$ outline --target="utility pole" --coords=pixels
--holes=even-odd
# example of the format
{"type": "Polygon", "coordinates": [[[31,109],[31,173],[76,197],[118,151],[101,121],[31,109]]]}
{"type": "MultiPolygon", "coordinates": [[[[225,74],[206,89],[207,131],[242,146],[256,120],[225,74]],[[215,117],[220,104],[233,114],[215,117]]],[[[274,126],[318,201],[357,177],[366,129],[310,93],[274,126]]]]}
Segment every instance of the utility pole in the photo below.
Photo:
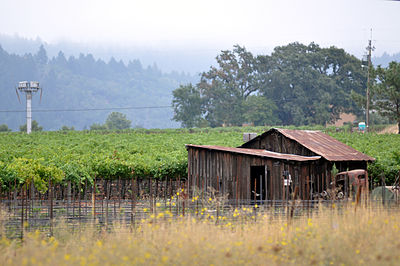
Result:
{"type": "Polygon", "coordinates": [[[369,41],[368,42],[367,50],[368,54],[367,56],[368,58],[368,65],[367,84],[367,91],[366,114],[366,131],[369,132],[369,120],[370,102],[370,75],[371,75],[370,71],[372,63],[371,60],[372,51],[374,50],[374,47],[372,47],[372,28],[371,30],[371,37],[369,41]]]}
{"type": "Polygon", "coordinates": [[[42,92],[41,88],[39,86],[39,82],[35,81],[27,82],[29,81],[23,81],[18,83],[18,87],[16,90],[16,92],[19,100],[19,96],[18,91],[19,91],[26,94],[26,116],[27,134],[31,134],[32,122],[32,114],[31,107],[32,95],[33,93],[38,91],[39,90],[42,92]]]}

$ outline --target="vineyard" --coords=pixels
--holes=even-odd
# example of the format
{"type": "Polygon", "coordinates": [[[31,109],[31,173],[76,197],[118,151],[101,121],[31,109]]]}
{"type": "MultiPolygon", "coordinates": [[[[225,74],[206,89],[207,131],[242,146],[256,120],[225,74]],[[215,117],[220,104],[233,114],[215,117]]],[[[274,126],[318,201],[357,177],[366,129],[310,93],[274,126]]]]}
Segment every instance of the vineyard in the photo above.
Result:
{"type": "MultiPolygon", "coordinates": [[[[94,178],[109,180],[134,178],[140,180],[151,178],[157,180],[178,179],[187,176],[187,153],[184,144],[202,144],[228,146],[234,147],[242,144],[242,132],[255,132],[260,133],[268,129],[261,127],[248,128],[183,129],[155,130],[146,130],[142,129],[116,132],[95,132],[91,131],[73,132],[52,132],[34,133],[30,135],[15,133],[9,133],[1,134],[0,143],[0,179],[2,192],[12,191],[21,187],[25,184],[33,183],[36,189],[43,194],[47,191],[49,182],[56,184],[93,184],[94,178]]],[[[393,182],[400,169],[400,136],[395,134],[378,135],[374,134],[363,134],[327,131],[328,134],[360,151],[376,158],[378,160],[369,166],[370,175],[377,181],[384,175],[389,183],[393,182]]]]}

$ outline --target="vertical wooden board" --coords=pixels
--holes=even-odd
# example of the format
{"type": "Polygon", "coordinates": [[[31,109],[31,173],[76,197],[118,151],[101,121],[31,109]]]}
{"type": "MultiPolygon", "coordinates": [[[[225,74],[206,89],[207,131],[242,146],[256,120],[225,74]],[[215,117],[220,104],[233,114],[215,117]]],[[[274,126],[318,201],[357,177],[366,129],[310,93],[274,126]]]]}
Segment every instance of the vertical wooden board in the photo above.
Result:
{"type": "Polygon", "coordinates": [[[199,172],[199,176],[201,188],[204,193],[205,180],[204,182],[204,159],[203,152],[201,149],[199,152],[199,168],[200,166],[199,170],[200,170],[199,172]]]}
{"type": "Polygon", "coordinates": [[[323,180],[320,179],[322,178],[317,178],[318,186],[318,192],[322,192],[324,189],[323,180]]]}
{"type": "Polygon", "coordinates": [[[276,168],[276,188],[275,186],[276,192],[276,199],[279,200],[281,199],[281,163],[279,163],[276,168]]]}
{"type": "Polygon", "coordinates": [[[224,177],[222,171],[223,164],[222,159],[221,153],[219,151],[217,154],[218,167],[217,168],[217,174],[219,175],[220,185],[221,183],[220,188],[221,191],[224,195],[224,177]]]}
{"type": "Polygon", "coordinates": [[[233,166],[232,157],[229,153],[227,157],[228,158],[227,163],[227,168],[229,172],[229,183],[231,199],[234,199],[234,185],[232,168],[233,166]]]}
{"type": "Polygon", "coordinates": [[[191,169],[192,168],[191,172],[193,173],[191,173],[192,177],[191,175],[192,183],[191,182],[192,190],[196,184],[196,159],[195,154],[193,149],[191,149],[190,154],[190,155],[192,158],[192,165],[191,169]]]}
{"type": "Polygon", "coordinates": [[[281,137],[282,153],[289,153],[288,150],[288,145],[289,143],[285,140],[288,140],[284,137],[281,137]]]}
{"type": "Polygon", "coordinates": [[[210,191],[209,188],[212,187],[212,186],[209,174],[210,164],[210,157],[211,151],[207,150],[206,149],[205,156],[206,156],[205,161],[206,164],[205,169],[206,182],[207,186],[206,185],[207,191],[210,191]]]}
{"type": "Polygon", "coordinates": [[[329,168],[329,166],[327,162],[325,163],[326,165],[326,169],[327,181],[329,185],[333,180],[331,172],[329,168]]]}
{"type": "Polygon", "coordinates": [[[232,174],[232,181],[233,197],[235,200],[237,197],[237,166],[238,160],[236,155],[231,154],[231,158],[232,160],[231,164],[232,174]]]}
{"type": "Polygon", "coordinates": [[[242,182],[244,178],[244,175],[243,177],[242,172],[243,160],[245,160],[244,156],[240,155],[239,156],[238,172],[238,198],[241,200],[243,198],[242,187],[242,182]]]}
{"type": "Polygon", "coordinates": [[[195,159],[193,149],[190,150],[191,162],[191,184],[190,184],[192,188],[192,190],[195,185],[195,159]]]}
{"type": "Polygon", "coordinates": [[[220,153],[220,173],[222,182],[223,190],[224,194],[227,194],[227,189],[226,185],[227,187],[225,168],[225,162],[224,158],[225,159],[222,153],[220,153]]]}
{"type": "Polygon", "coordinates": [[[269,191],[267,191],[267,192],[269,196],[268,198],[271,200],[275,199],[274,198],[273,196],[274,190],[274,178],[273,163],[271,159],[267,159],[267,167],[270,173],[269,182],[269,186],[268,186],[269,191]]]}
{"type": "Polygon", "coordinates": [[[214,174],[216,164],[215,163],[215,151],[213,151],[210,155],[210,169],[209,173],[211,180],[212,187],[217,191],[218,191],[217,180],[215,173],[214,174]]]}
{"type": "Polygon", "coordinates": [[[233,157],[229,154],[228,158],[229,158],[228,162],[228,166],[230,179],[230,192],[232,196],[232,199],[235,199],[235,190],[234,181],[233,168],[234,166],[233,161],[233,157]]]}
{"type": "Polygon", "coordinates": [[[208,166],[208,175],[210,187],[213,187],[211,188],[216,189],[216,187],[214,185],[215,180],[214,179],[212,175],[212,169],[213,171],[212,167],[213,161],[212,156],[213,158],[214,151],[209,151],[208,158],[209,165],[208,166]]]}
{"type": "Polygon", "coordinates": [[[243,166],[242,171],[244,176],[245,176],[243,185],[244,195],[244,199],[249,200],[250,198],[250,182],[251,184],[250,177],[250,172],[251,158],[247,156],[245,164],[243,166]]]}
{"type": "Polygon", "coordinates": [[[204,191],[207,192],[207,186],[206,169],[206,163],[207,165],[206,157],[206,153],[203,149],[202,154],[202,176],[204,184],[204,191]]]}
{"type": "Polygon", "coordinates": [[[330,174],[328,170],[328,166],[327,162],[324,162],[324,170],[326,183],[329,188],[330,180],[330,174]]]}
{"type": "Polygon", "coordinates": [[[237,197],[240,201],[241,197],[241,183],[242,177],[241,170],[242,158],[243,156],[241,155],[237,155],[237,197]]]}
{"type": "Polygon", "coordinates": [[[217,168],[216,156],[217,156],[216,152],[213,152],[211,158],[211,165],[210,174],[212,181],[213,186],[216,191],[218,191],[218,184],[217,175],[217,171],[216,166],[217,168]]]}
{"type": "Polygon", "coordinates": [[[276,172],[275,168],[277,167],[274,166],[274,162],[272,159],[270,160],[271,170],[271,199],[275,200],[275,192],[276,194],[275,187],[277,182],[276,181],[276,172]]]}
{"type": "MultiPolygon", "coordinates": [[[[219,169],[220,165],[219,160],[219,152],[216,152],[215,155],[215,176],[217,180],[217,182],[219,181],[221,177],[219,173],[219,169]]],[[[217,186],[219,190],[220,192],[221,190],[221,188],[218,182],[217,186]]]]}
{"type": "Polygon", "coordinates": [[[228,193],[228,197],[230,200],[232,196],[231,185],[229,166],[228,156],[227,153],[225,153],[223,154],[224,162],[224,167],[223,169],[225,177],[226,187],[225,185],[226,191],[227,195],[228,193]]]}
{"type": "Polygon", "coordinates": [[[302,167],[301,188],[302,199],[305,200],[306,198],[306,182],[308,174],[308,172],[307,168],[308,168],[306,164],[305,163],[302,167]]]}
{"type": "Polygon", "coordinates": [[[205,191],[208,192],[209,184],[208,175],[207,177],[208,163],[208,150],[205,150],[204,152],[204,156],[203,160],[204,164],[203,172],[205,185],[205,191]]]}
{"type": "Polygon", "coordinates": [[[206,191],[209,192],[210,184],[209,175],[208,177],[209,161],[209,152],[207,149],[205,152],[205,161],[204,159],[205,165],[204,172],[206,183],[205,181],[206,185],[206,191]]]}
{"type": "Polygon", "coordinates": [[[283,200],[284,199],[283,196],[284,196],[283,191],[284,189],[283,188],[284,184],[283,179],[284,178],[282,172],[283,174],[284,166],[283,161],[281,164],[280,162],[280,167],[279,171],[280,177],[280,184],[279,189],[280,187],[279,199],[283,200]]]}
{"type": "Polygon", "coordinates": [[[193,180],[191,185],[193,189],[195,185],[196,186],[196,159],[194,150],[193,148],[191,152],[192,160],[192,180],[193,180]]]}
{"type": "Polygon", "coordinates": [[[324,172],[322,167],[321,171],[322,170],[320,173],[316,174],[317,178],[322,180],[323,186],[323,191],[326,191],[328,187],[327,186],[327,185],[325,177],[325,170],[324,172]]]}

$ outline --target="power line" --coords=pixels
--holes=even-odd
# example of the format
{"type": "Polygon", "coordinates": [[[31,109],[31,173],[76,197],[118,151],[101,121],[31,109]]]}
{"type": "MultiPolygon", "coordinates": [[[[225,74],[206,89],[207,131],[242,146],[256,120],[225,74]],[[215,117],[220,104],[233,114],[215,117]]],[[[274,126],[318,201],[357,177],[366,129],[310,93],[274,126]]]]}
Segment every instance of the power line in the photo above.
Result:
{"type": "MultiPolygon", "coordinates": [[[[155,109],[174,108],[171,106],[144,106],[142,107],[121,107],[101,108],[91,108],[71,109],[44,109],[32,110],[32,112],[78,112],[97,111],[118,110],[141,109],[155,109]]],[[[0,113],[13,113],[26,112],[26,110],[0,110],[0,113]]]]}

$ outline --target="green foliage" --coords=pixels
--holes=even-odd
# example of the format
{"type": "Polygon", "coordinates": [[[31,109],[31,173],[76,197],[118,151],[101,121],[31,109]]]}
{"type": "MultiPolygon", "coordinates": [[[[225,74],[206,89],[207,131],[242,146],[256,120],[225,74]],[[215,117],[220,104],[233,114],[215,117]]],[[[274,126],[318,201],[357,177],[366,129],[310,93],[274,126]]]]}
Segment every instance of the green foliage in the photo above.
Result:
{"type": "Polygon", "coordinates": [[[60,169],[53,165],[44,165],[42,160],[31,159],[23,158],[14,158],[8,165],[2,169],[1,173],[2,173],[1,177],[2,184],[6,185],[6,187],[11,188],[15,186],[19,187],[25,184],[28,186],[32,183],[34,183],[35,187],[39,192],[43,193],[47,191],[48,187],[49,179],[54,183],[58,183],[63,180],[64,174],[60,169]]]}
{"type": "Polygon", "coordinates": [[[337,173],[339,172],[335,164],[334,163],[331,171],[331,174],[333,177],[336,176],[337,173]]]}
{"type": "Polygon", "coordinates": [[[400,63],[395,62],[391,62],[387,68],[378,67],[375,72],[377,77],[377,81],[373,88],[373,98],[374,106],[382,116],[384,116],[397,122],[398,126],[398,132],[400,135],[400,63]]]}
{"type": "Polygon", "coordinates": [[[254,95],[250,95],[245,101],[244,106],[246,111],[244,115],[245,120],[254,123],[255,126],[272,125],[279,124],[280,120],[274,115],[278,109],[275,103],[271,100],[263,96],[254,95]]]}
{"type": "MultiPolygon", "coordinates": [[[[32,131],[38,131],[38,132],[43,130],[43,127],[41,126],[39,126],[38,122],[35,120],[33,120],[31,126],[32,131]]],[[[27,125],[25,122],[25,124],[20,126],[19,128],[21,132],[26,132],[27,130],[27,125]]]]}
{"type": "Polygon", "coordinates": [[[65,125],[64,124],[61,128],[61,131],[74,131],[75,130],[74,126],[69,127],[65,125]]]}
{"type": "Polygon", "coordinates": [[[0,132],[8,132],[13,131],[7,127],[9,126],[5,124],[1,124],[0,127],[0,132]]]}
{"type": "MultiPolygon", "coordinates": [[[[114,131],[104,131],[98,132],[86,131],[44,132],[31,135],[14,133],[4,134],[0,140],[0,183],[4,190],[13,188],[15,184],[19,187],[33,182],[41,191],[45,191],[50,177],[53,183],[82,182],[92,183],[94,177],[109,179],[128,179],[132,177],[143,179],[150,177],[161,179],[187,177],[187,152],[184,144],[216,145],[232,147],[236,147],[242,144],[242,132],[249,132],[261,133],[269,129],[265,127],[232,127],[230,128],[210,128],[151,130],[141,129],[124,131],[118,134],[114,131]]],[[[376,158],[376,162],[369,165],[369,175],[374,180],[378,180],[382,173],[387,177],[387,184],[392,183],[400,169],[400,154],[397,149],[400,145],[400,135],[391,135],[363,134],[339,132],[331,132],[332,136],[358,150],[376,158]]],[[[301,127],[300,129],[324,129],[321,127],[301,127]]]]}
{"type": "MultiPolygon", "coordinates": [[[[39,95],[35,94],[32,100],[33,108],[46,109],[54,109],[55,104],[61,104],[63,109],[94,109],[120,106],[118,107],[164,106],[169,105],[172,99],[172,90],[182,84],[190,82],[196,82],[200,78],[184,73],[162,73],[156,65],[148,66],[142,66],[139,60],[133,60],[125,64],[121,61],[111,60],[107,62],[101,59],[94,58],[92,54],[81,54],[77,57],[73,56],[66,57],[63,52],[52,58],[48,58],[44,47],[40,48],[37,53],[21,55],[11,54],[0,47],[0,80],[2,87],[0,105],[4,110],[12,110],[21,109],[23,102],[19,104],[14,90],[10,89],[15,87],[17,81],[28,80],[38,80],[43,86],[43,97],[39,107],[39,95]]],[[[93,122],[106,120],[109,111],[100,111],[93,112],[59,112],[33,113],[34,119],[38,120],[45,130],[58,130],[64,125],[73,125],[77,129],[88,128],[93,122]]],[[[126,111],[127,118],[145,127],[173,127],[177,124],[171,121],[173,114],[172,108],[165,108],[161,109],[138,109],[126,111]]],[[[20,113],[0,113],[0,121],[7,124],[11,129],[18,129],[22,122],[20,113]]]]}
{"type": "Polygon", "coordinates": [[[106,125],[104,124],[93,123],[90,127],[90,130],[106,130],[108,129],[106,125]]]}
{"type": "Polygon", "coordinates": [[[371,133],[367,134],[347,133],[331,133],[332,136],[342,142],[358,150],[375,158],[376,162],[368,165],[369,176],[374,182],[379,183],[381,175],[386,176],[386,182],[388,185],[393,183],[400,170],[400,161],[398,155],[398,147],[400,147],[400,135],[392,134],[377,134],[371,133]]]}
{"type": "Polygon", "coordinates": [[[116,130],[127,129],[131,127],[131,121],[126,118],[126,115],[119,112],[112,112],[107,118],[105,124],[108,130],[116,130]]]}
{"type": "Polygon", "coordinates": [[[211,127],[215,127],[223,125],[240,125],[244,123],[265,124],[281,123],[285,125],[324,125],[337,119],[341,112],[361,113],[361,109],[356,105],[351,96],[351,91],[361,94],[365,91],[366,77],[366,72],[361,66],[361,61],[355,57],[336,47],[322,48],[312,42],[308,46],[298,43],[292,43],[285,46],[276,47],[271,55],[260,55],[255,57],[243,47],[236,45],[232,51],[223,51],[216,58],[218,66],[212,66],[208,72],[202,73],[200,82],[194,87],[190,85],[181,87],[174,91],[173,106],[183,107],[180,114],[175,108],[176,113],[175,120],[182,122],[184,127],[188,121],[197,121],[201,118],[205,119],[211,127]],[[182,110],[191,110],[184,114],[182,110]]]}
{"type": "Polygon", "coordinates": [[[191,84],[186,85],[180,85],[180,87],[173,91],[173,99],[172,104],[174,108],[174,115],[173,119],[176,121],[181,122],[182,126],[188,128],[197,127],[201,127],[203,119],[202,116],[203,101],[200,95],[200,90],[196,87],[191,84]]]}

